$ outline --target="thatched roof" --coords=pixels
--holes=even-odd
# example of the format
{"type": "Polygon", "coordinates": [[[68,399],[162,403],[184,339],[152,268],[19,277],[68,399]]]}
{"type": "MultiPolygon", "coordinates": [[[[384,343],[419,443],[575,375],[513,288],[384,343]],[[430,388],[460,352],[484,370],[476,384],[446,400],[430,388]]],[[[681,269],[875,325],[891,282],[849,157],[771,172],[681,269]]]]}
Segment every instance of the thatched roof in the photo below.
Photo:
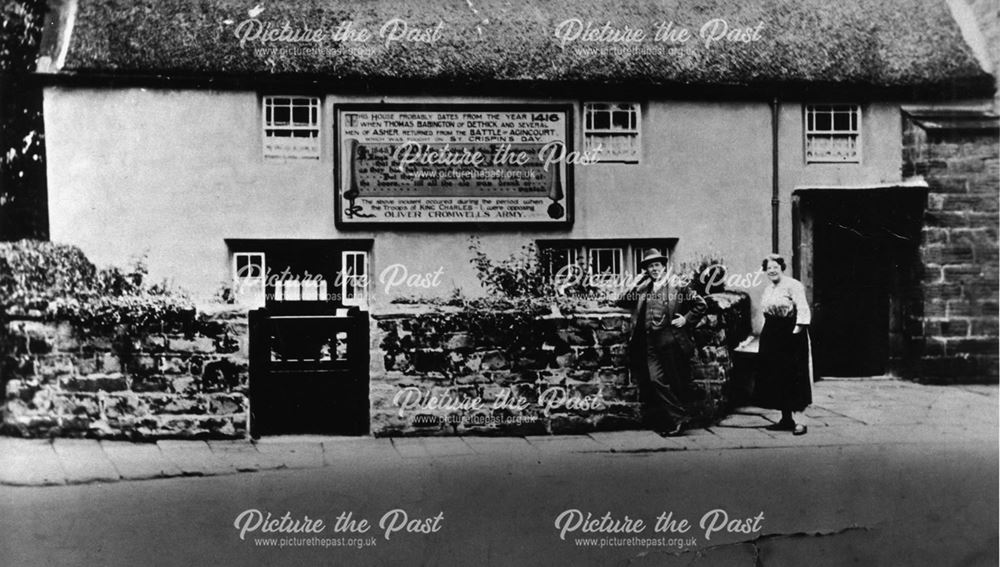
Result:
{"type": "Polygon", "coordinates": [[[442,79],[471,83],[536,81],[670,85],[759,85],[816,83],[881,87],[925,87],[960,82],[993,84],[964,40],[945,0],[512,0],[249,0],[79,0],[62,74],[161,75],[296,75],[351,80],[400,80],[442,79]],[[617,30],[643,28],[648,38],[638,45],[619,50],[613,45],[574,41],[562,46],[554,34],[558,23],[574,18],[599,28],[607,22],[617,30]],[[250,41],[241,46],[235,30],[252,12],[260,23],[280,29],[287,22],[292,31],[324,30],[322,42],[271,43],[277,50],[261,51],[262,43],[250,41]],[[403,18],[411,28],[443,25],[434,44],[396,42],[386,47],[377,34],[382,25],[393,18],[403,18]],[[717,42],[707,47],[697,36],[702,24],[719,17],[732,26],[755,27],[760,23],[759,40],[750,42],[717,42]],[[662,21],[686,28],[696,37],[675,47],[654,42],[652,36],[662,21]],[[330,37],[330,32],[348,20],[354,29],[369,29],[375,37],[349,46],[330,37]]]}

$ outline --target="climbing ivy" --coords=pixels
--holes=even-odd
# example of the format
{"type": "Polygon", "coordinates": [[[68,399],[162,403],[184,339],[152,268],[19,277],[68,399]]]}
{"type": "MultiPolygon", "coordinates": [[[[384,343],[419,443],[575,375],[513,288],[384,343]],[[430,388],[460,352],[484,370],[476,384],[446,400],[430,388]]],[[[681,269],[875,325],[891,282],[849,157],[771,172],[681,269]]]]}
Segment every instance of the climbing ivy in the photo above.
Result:
{"type": "Polygon", "coordinates": [[[195,321],[195,306],[184,292],[161,283],[148,283],[148,272],[144,258],[137,259],[127,270],[116,267],[98,268],[75,246],[32,240],[0,243],[0,317],[24,316],[50,320],[68,321],[81,332],[98,333],[162,329],[185,329],[195,321]]]}

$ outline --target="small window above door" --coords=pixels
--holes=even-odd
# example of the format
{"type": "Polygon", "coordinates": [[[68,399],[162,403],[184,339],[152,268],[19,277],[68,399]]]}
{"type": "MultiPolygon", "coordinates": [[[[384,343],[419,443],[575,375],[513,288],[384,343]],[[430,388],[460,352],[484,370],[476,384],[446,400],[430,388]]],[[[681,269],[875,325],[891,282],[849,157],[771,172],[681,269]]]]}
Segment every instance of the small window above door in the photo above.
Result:
{"type": "Polygon", "coordinates": [[[231,254],[232,285],[236,302],[249,307],[259,307],[275,303],[308,302],[324,302],[346,307],[353,305],[367,310],[369,302],[369,260],[371,240],[253,240],[231,239],[227,241],[231,254]]]}

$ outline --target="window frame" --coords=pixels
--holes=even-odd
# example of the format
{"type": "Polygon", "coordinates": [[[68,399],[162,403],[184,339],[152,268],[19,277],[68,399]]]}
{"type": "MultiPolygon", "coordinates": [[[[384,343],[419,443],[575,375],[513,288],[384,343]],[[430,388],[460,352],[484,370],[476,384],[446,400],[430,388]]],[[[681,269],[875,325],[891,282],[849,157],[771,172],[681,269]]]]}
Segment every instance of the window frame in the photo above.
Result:
{"type": "Polygon", "coordinates": [[[231,253],[232,271],[232,280],[234,299],[237,303],[258,307],[263,307],[266,302],[266,286],[267,274],[266,253],[261,251],[248,251],[244,252],[235,252],[231,253]],[[247,257],[248,266],[252,265],[251,260],[252,257],[259,257],[260,261],[261,273],[259,276],[239,276],[239,269],[240,261],[238,257],[247,257]],[[251,302],[240,290],[245,289],[246,283],[252,280],[259,280],[259,298],[254,298],[251,302]]]}
{"type": "MultiPolygon", "coordinates": [[[[576,264],[585,259],[588,270],[590,266],[590,257],[591,251],[613,249],[621,250],[621,272],[611,278],[614,279],[640,273],[639,262],[647,249],[654,248],[668,258],[672,258],[678,239],[670,237],[656,238],[644,238],[584,239],[550,240],[544,239],[536,240],[536,246],[541,254],[548,251],[551,260],[551,250],[571,250],[576,264]]],[[[548,268],[550,278],[554,281],[556,273],[551,263],[548,268]]],[[[606,287],[615,288],[614,283],[599,287],[606,287]]]]}
{"type": "Polygon", "coordinates": [[[599,153],[596,160],[600,163],[614,163],[637,164],[642,163],[643,151],[642,114],[642,103],[634,101],[582,101],[581,108],[582,141],[585,151],[591,149],[588,140],[591,136],[599,137],[618,136],[633,136],[635,141],[635,152],[633,157],[606,157],[599,153]],[[635,115],[635,129],[614,129],[611,126],[613,122],[609,116],[609,127],[605,129],[594,128],[593,120],[588,127],[588,116],[592,117],[594,113],[592,107],[596,105],[606,105],[613,107],[606,112],[613,113],[615,107],[621,105],[630,105],[635,115]]]}
{"type": "MultiPolygon", "coordinates": [[[[589,246],[585,248],[588,270],[594,271],[594,264],[596,259],[599,264],[599,254],[602,252],[612,252],[616,256],[613,262],[616,261],[618,265],[618,271],[610,273],[610,278],[614,279],[616,278],[620,279],[627,274],[626,258],[628,246],[589,246]]],[[[595,271],[593,274],[599,277],[604,277],[605,271],[595,271]]]]}
{"type": "Polygon", "coordinates": [[[863,160],[863,106],[859,103],[820,103],[810,104],[803,104],[803,156],[806,164],[861,164],[863,160]],[[839,159],[810,156],[810,140],[814,137],[822,137],[854,137],[855,155],[852,159],[839,159]],[[843,130],[834,129],[834,114],[849,108],[853,113],[856,127],[843,130]],[[815,118],[819,107],[830,107],[830,130],[817,130],[815,118]],[[812,128],[809,124],[812,117],[812,128]]]}
{"type": "Polygon", "coordinates": [[[301,160],[320,161],[322,157],[323,103],[322,97],[313,95],[265,94],[260,96],[261,134],[261,155],[264,162],[269,163],[284,163],[301,160]],[[300,138],[293,136],[287,136],[291,139],[313,139],[315,143],[315,150],[308,153],[303,152],[294,154],[269,152],[268,147],[270,141],[281,137],[269,136],[268,132],[277,130],[290,132],[301,131],[315,131],[315,136],[308,138],[300,138]],[[304,99],[309,101],[309,109],[315,112],[315,123],[307,125],[296,125],[293,118],[294,105],[291,101],[304,99]],[[274,99],[289,99],[289,123],[285,125],[274,125],[273,120],[274,99]],[[269,101],[271,110],[272,124],[268,122],[269,101]]]}
{"type": "MultiPolygon", "coordinates": [[[[240,257],[251,255],[262,255],[264,282],[263,302],[259,307],[268,307],[275,304],[302,302],[311,303],[319,302],[337,303],[344,307],[356,305],[367,312],[373,299],[370,271],[372,267],[373,239],[260,239],[226,238],[227,257],[230,263],[228,269],[231,278],[235,276],[240,257]],[[364,254],[364,268],[368,277],[361,299],[352,299],[345,304],[342,300],[343,284],[340,280],[343,270],[344,252],[364,254]],[[293,266],[290,273],[291,279],[282,278],[284,272],[269,274],[267,270],[279,270],[291,262],[293,266]]],[[[237,303],[243,304],[236,295],[237,303]]]]}
{"type": "MultiPolygon", "coordinates": [[[[367,309],[370,299],[370,294],[369,290],[370,280],[368,277],[369,271],[369,254],[367,251],[353,250],[342,250],[341,253],[341,303],[345,306],[357,306],[363,309],[367,309]],[[347,275],[348,258],[361,256],[361,264],[363,267],[363,275],[347,275]],[[349,301],[348,296],[348,291],[349,285],[352,286],[352,292],[356,294],[359,289],[361,292],[361,297],[352,297],[349,301]],[[361,285],[357,285],[357,278],[365,278],[361,285]]],[[[350,267],[357,265],[352,261],[350,267]]]]}

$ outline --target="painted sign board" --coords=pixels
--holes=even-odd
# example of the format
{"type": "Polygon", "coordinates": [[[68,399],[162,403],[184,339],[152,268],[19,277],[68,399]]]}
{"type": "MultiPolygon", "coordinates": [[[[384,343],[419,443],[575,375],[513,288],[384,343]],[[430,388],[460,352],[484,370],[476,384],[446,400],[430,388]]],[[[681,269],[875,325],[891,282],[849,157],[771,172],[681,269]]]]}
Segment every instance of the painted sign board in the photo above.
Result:
{"type": "Polygon", "coordinates": [[[369,228],[373,226],[507,224],[566,227],[572,223],[572,108],[565,105],[488,105],[344,104],[335,106],[336,130],[337,227],[369,228]]]}

